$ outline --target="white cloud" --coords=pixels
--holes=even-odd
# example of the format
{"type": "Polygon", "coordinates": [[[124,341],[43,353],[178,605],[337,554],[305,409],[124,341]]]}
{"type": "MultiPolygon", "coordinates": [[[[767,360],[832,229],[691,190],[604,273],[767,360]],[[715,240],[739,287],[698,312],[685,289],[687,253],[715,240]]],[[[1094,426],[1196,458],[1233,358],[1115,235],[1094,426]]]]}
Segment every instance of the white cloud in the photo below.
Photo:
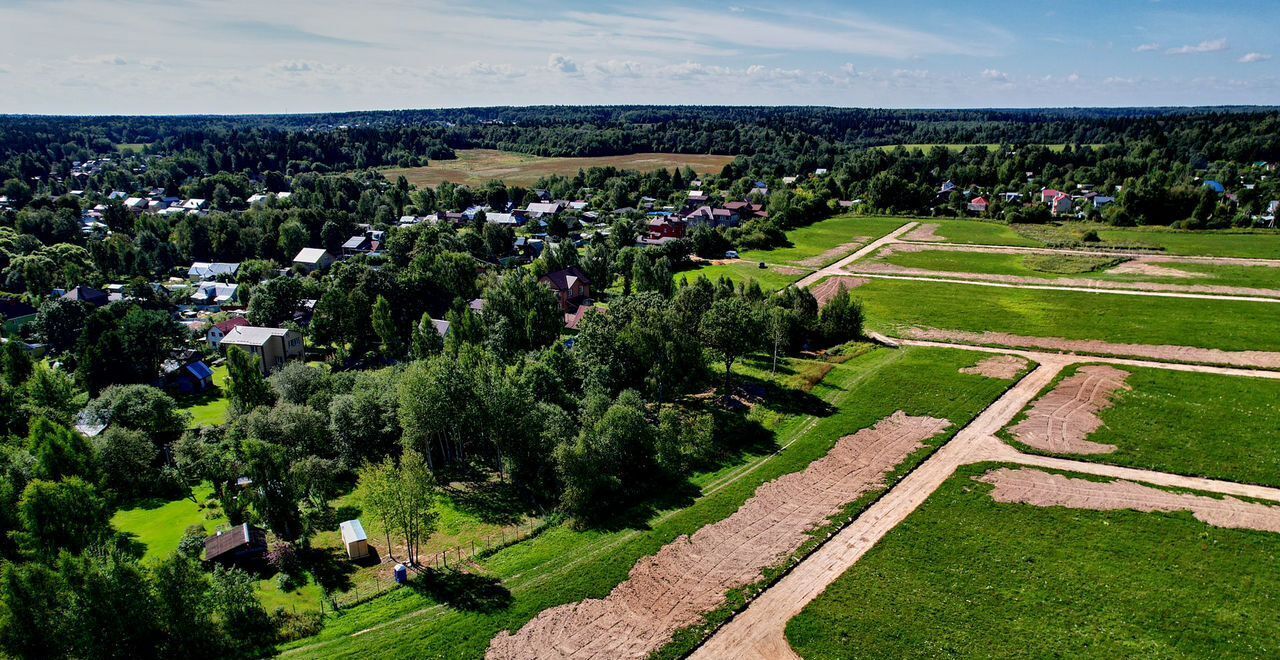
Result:
{"type": "Polygon", "coordinates": [[[1138,46],[1133,49],[1134,52],[1151,52],[1159,50],[1162,46],[1158,43],[1146,43],[1138,46]]]}
{"type": "Polygon", "coordinates": [[[1011,81],[1009,75],[1005,72],[994,69],[985,69],[981,74],[984,79],[996,82],[1005,83],[1010,83],[1011,81]]]}
{"type": "Polygon", "coordinates": [[[1076,83],[1081,80],[1081,76],[1077,73],[1073,72],[1066,77],[1066,81],[1069,83],[1076,83]]]}
{"type": "Polygon", "coordinates": [[[1241,63],[1256,63],[1271,60],[1273,55],[1256,52],[1250,52],[1239,58],[1237,61],[1241,63]]]}
{"type": "Polygon", "coordinates": [[[1223,39],[1207,40],[1194,45],[1185,45],[1180,47],[1167,49],[1166,54],[1174,55],[1197,54],[1219,52],[1229,49],[1228,41],[1224,38],[1223,39]]]}
{"type": "Polygon", "coordinates": [[[547,66],[550,70],[562,73],[571,74],[578,72],[578,66],[573,60],[559,53],[552,53],[548,58],[547,66]]]}

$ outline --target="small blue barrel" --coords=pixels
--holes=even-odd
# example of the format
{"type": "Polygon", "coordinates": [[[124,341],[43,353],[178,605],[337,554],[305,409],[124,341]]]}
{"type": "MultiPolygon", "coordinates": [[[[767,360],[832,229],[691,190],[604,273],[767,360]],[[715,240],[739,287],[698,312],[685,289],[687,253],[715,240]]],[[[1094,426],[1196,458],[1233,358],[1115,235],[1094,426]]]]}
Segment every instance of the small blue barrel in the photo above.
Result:
{"type": "Polygon", "coordinates": [[[402,564],[397,564],[394,568],[394,575],[395,581],[399,584],[404,584],[408,581],[407,567],[402,564]]]}

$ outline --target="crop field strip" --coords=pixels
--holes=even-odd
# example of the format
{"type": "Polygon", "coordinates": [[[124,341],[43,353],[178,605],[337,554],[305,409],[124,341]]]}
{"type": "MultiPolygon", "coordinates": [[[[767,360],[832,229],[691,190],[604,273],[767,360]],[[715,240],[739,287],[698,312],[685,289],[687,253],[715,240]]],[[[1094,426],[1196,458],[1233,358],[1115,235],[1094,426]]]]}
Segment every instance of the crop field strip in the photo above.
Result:
{"type": "MultiPolygon", "coordinates": [[[[1022,380],[885,495],[773,587],[759,596],[695,653],[696,658],[742,657],[747,658],[796,657],[782,635],[785,623],[907,517],[962,465],[992,461],[1021,464],[1071,471],[1157,485],[1280,502],[1280,489],[1161,473],[1024,454],[999,441],[994,435],[1005,426],[1070,364],[1088,360],[1080,357],[1022,352],[1042,365],[1022,380]]],[[[1273,519],[1280,520],[1280,507],[1264,507],[1261,511],[1228,503],[1208,515],[1234,522],[1252,515],[1248,524],[1269,529],[1273,519]]],[[[1183,365],[1182,370],[1215,372],[1212,368],[1183,365]]],[[[1179,506],[1162,500],[1155,507],[1171,511],[1179,506]]],[[[1124,489],[1145,488],[1157,493],[1165,492],[1134,484],[1124,489]]],[[[1165,366],[1153,363],[1147,366],[1154,368],[1165,366]]]]}

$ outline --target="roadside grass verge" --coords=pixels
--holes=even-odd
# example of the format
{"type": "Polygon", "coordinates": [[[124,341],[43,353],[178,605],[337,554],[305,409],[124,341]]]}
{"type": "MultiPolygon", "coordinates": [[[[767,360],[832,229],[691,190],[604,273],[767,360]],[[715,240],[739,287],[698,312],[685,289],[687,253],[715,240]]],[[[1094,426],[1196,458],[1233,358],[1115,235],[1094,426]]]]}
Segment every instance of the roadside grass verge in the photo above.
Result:
{"type": "MultiPolygon", "coordinates": [[[[807,394],[789,394],[784,402],[761,401],[750,414],[773,433],[773,443],[714,470],[696,475],[690,480],[700,491],[694,499],[660,511],[630,527],[578,530],[557,524],[535,538],[514,545],[480,561],[474,570],[509,591],[510,601],[503,608],[479,611],[453,607],[422,589],[405,588],[329,619],[320,635],[283,647],[308,656],[349,657],[394,654],[427,657],[480,657],[498,630],[516,630],[545,608],[589,598],[601,598],[626,577],[634,563],[676,538],[731,515],[764,482],[801,469],[827,453],[839,438],[868,426],[900,409],[911,414],[949,418],[955,425],[908,463],[913,464],[974,417],[1009,386],[1008,382],[961,374],[958,369],[972,365],[973,355],[963,351],[915,348],[902,350],[879,349],[837,366],[807,394]],[[794,403],[796,397],[817,399],[823,410],[808,412],[794,403]]],[[[767,359],[745,360],[743,376],[768,373],[767,359]]],[[[779,381],[807,371],[803,361],[778,372],[779,381]]]]}
{"type": "Polygon", "coordinates": [[[874,280],[852,291],[854,297],[862,300],[870,329],[893,335],[896,329],[912,326],[977,332],[990,331],[1042,337],[1102,340],[1125,343],[1178,345],[1238,351],[1280,351],[1280,304],[1201,299],[1184,299],[1083,292],[1008,288],[951,283],[898,280],[874,280]]]}
{"type": "Polygon", "coordinates": [[[1271,568],[1280,552],[1280,534],[1212,527],[1185,513],[1105,512],[996,503],[987,495],[992,487],[971,479],[996,466],[964,466],[919,508],[787,625],[787,640],[806,659],[877,657],[1264,657],[1280,655],[1280,639],[1273,634],[1280,622],[1273,595],[1280,589],[1280,574],[1271,568]]]}
{"type": "MultiPolygon", "coordinates": [[[[1112,365],[1131,374],[1125,382],[1133,389],[1117,391],[1113,396],[1113,406],[1098,413],[1104,425],[1088,436],[1088,440],[1118,447],[1114,453],[1070,456],[1077,460],[1275,487],[1280,487],[1280,405],[1280,381],[1256,378],[1112,365]]],[[[1051,455],[1026,446],[1014,440],[1007,430],[1026,416],[1024,410],[1000,435],[1024,452],[1051,455]]],[[[1040,394],[1044,394],[1085,365],[1072,365],[1040,394]]]]}
{"type": "Polygon", "coordinates": [[[786,235],[792,246],[768,250],[754,250],[741,253],[742,258],[747,261],[806,267],[816,269],[827,266],[852,253],[861,247],[897,229],[912,220],[908,218],[845,215],[827,219],[813,224],[788,231],[786,235]],[[848,245],[856,239],[865,239],[854,245],[848,245]],[[836,250],[847,245],[846,249],[836,250]]]}
{"type": "Polygon", "coordinates": [[[920,225],[937,225],[934,235],[946,243],[957,243],[1002,246],[1041,247],[1044,243],[1018,233],[1010,225],[996,221],[935,218],[928,219],[918,219],[920,225]]]}

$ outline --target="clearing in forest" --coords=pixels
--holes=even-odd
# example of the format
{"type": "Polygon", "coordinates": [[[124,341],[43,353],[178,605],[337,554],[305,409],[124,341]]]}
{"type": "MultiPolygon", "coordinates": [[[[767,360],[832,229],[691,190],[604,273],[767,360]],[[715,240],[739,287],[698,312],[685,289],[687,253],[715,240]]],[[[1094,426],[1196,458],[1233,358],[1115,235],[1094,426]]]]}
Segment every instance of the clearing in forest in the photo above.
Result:
{"type": "Polygon", "coordinates": [[[381,171],[391,182],[404,175],[411,184],[421,187],[434,187],[446,181],[476,187],[493,180],[499,180],[510,186],[531,186],[544,177],[552,175],[575,176],[579,171],[595,167],[609,167],[646,172],[659,170],[690,167],[698,173],[719,173],[724,166],[735,159],[732,155],[651,153],[590,157],[545,157],[488,149],[465,149],[456,151],[457,158],[452,160],[432,160],[428,166],[407,168],[391,168],[381,171]]]}

